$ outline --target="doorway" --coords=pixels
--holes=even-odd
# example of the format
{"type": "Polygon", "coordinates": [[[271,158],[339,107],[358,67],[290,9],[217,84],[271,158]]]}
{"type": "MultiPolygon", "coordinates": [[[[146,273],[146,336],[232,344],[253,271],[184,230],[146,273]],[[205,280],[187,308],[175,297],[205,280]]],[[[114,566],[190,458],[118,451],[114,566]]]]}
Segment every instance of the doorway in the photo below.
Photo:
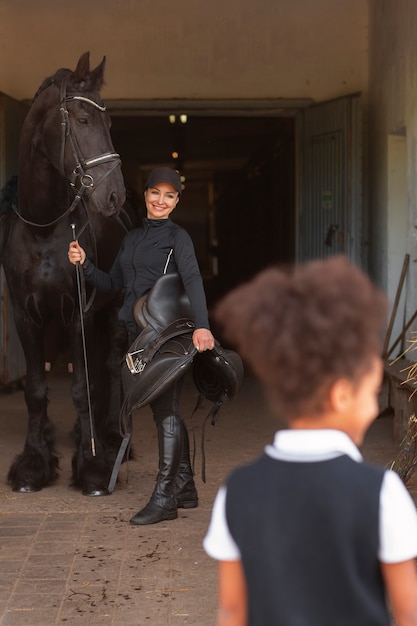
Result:
{"type": "Polygon", "coordinates": [[[112,114],[112,136],[115,147],[121,156],[126,185],[137,204],[139,213],[144,214],[142,194],[148,172],[154,167],[163,165],[177,169],[184,178],[184,195],[172,218],[187,230],[193,239],[210,305],[227,291],[267,266],[277,263],[288,263],[294,261],[295,249],[295,117],[210,115],[144,115],[120,116],[112,114]]]}

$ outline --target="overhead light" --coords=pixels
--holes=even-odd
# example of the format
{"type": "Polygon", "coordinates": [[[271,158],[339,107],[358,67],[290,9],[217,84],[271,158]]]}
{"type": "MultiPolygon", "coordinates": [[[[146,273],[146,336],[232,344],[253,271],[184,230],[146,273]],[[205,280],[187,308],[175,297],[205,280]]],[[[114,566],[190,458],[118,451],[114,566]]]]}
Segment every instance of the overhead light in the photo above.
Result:
{"type": "Polygon", "coordinates": [[[181,114],[180,117],[180,122],[184,124],[187,122],[187,115],[185,114],[181,114]]]}
{"type": "Polygon", "coordinates": [[[170,115],[169,116],[169,122],[172,124],[174,124],[176,120],[176,116],[172,114],[170,115]]]}
{"type": "Polygon", "coordinates": [[[178,152],[174,151],[171,154],[171,155],[173,159],[177,159],[179,156],[178,152]]]}

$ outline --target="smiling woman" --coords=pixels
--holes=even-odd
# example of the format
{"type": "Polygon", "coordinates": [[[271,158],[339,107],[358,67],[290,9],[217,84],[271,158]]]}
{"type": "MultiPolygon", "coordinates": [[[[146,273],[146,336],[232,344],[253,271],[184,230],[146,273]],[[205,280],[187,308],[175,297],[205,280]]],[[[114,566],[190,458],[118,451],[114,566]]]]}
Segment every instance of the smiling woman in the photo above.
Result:
{"type": "Polygon", "coordinates": [[[162,182],[158,187],[154,187],[145,191],[145,200],[148,218],[153,219],[166,219],[171,213],[173,211],[179,200],[178,193],[173,189],[171,185],[162,182]]]}
{"type": "MultiPolygon", "coordinates": [[[[124,300],[119,312],[119,319],[125,324],[129,338],[129,346],[142,331],[134,317],[135,303],[151,289],[159,278],[165,274],[178,273],[190,302],[195,324],[195,329],[192,336],[193,345],[200,352],[214,348],[214,338],[210,331],[205,293],[191,238],[184,229],[171,221],[170,216],[180,199],[182,188],[180,174],[175,170],[161,166],[151,171],[146,182],[144,194],[147,212],[142,227],[131,232],[123,241],[116,259],[108,273],[99,270],[86,257],[86,253],[77,242],[70,243],[68,255],[70,261],[75,264],[79,262],[83,267],[86,280],[102,291],[117,292],[124,288],[124,300]]],[[[199,503],[190,462],[188,434],[180,412],[180,398],[183,376],[150,403],[158,432],[159,454],[159,471],[156,485],[149,503],[130,520],[133,525],[150,524],[177,518],[177,508],[195,508],[199,503]]]]}
{"type": "Polygon", "coordinates": [[[153,169],[149,177],[144,194],[148,219],[167,219],[178,203],[181,195],[181,182],[179,174],[174,170],[164,167],[153,169]]]}

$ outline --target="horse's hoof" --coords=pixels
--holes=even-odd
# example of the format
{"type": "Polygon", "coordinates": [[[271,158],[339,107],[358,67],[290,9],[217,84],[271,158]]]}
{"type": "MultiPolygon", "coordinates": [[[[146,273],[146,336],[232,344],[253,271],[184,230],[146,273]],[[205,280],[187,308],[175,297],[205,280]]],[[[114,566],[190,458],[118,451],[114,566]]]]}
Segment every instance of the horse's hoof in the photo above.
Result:
{"type": "Polygon", "coordinates": [[[41,491],[42,487],[36,487],[29,485],[19,485],[21,486],[14,487],[13,490],[14,492],[23,493],[31,493],[41,491]]]}
{"type": "Polygon", "coordinates": [[[85,489],[82,491],[83,495],[92,497],[103,496],[109,495],[109,491],[106,489],[93,489],[89,490],[85,489]]]}

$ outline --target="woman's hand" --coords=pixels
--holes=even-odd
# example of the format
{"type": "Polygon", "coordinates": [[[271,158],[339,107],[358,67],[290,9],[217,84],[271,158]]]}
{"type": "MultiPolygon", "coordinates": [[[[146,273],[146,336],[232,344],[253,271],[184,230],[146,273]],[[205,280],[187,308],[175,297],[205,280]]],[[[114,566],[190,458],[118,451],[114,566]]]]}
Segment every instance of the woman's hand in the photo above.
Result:
{"type": "Polygon", "coordinates": [[[82,266],[86,258],[86,254],[84,250],[78,243],[78,241],[74,241],[69,244],[68,254],[68,258],[71,263],[75,265],[79,262],[82,266]]]}
{"type": "Polygon", "coordinates": [[[197,350],[197,351],[202,352],[206,350],[210,350],[214,348],[214,338],[210,330],[203,328],[198,328],[193,333],[193,344],[197,350]]]}

